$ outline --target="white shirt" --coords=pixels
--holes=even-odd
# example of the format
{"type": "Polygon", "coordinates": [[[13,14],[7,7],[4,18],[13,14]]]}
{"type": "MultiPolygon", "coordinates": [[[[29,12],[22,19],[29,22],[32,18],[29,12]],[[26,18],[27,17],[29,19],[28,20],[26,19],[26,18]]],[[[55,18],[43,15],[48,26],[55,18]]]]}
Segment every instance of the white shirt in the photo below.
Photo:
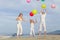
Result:
{"type": "Polygon", "coordinates": [[[17,23],[20,24],[22,23],[22,19],[20,17],[20,20],[17,20],[17,23]]]}
{"type": "Polygon", "coordinates": [[[17,23],[17,24],[21,25],[22,21],[18,20],[17,23]]]}
{"type": "Polygon", "coordinates": [[[41,20],[40,18],[41,22],[45,22],[46,13],[44,14],[40,13],[41,20]]]}
{"type": "Polygon", "coordinates": [[[31,23],[31,27],[33,28],[34,27],[34,23],[31,23]]]}

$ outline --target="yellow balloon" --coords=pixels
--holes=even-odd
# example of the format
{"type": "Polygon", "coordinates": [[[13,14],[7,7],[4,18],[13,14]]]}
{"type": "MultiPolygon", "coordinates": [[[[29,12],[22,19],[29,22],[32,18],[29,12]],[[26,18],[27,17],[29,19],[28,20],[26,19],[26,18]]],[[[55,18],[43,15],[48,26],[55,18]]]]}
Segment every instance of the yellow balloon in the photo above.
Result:
{"type": "Polygon", "coordinates": [[[33,11],[32,9],[33,14],[37,14],[37,10],[35,8],[33,11]]]}
{"type": "Polygon", "coordinates": [[[41,7],[42,8],[46,9],[44,8],[46,8],[46,4],[42,4],[41,7]]]}

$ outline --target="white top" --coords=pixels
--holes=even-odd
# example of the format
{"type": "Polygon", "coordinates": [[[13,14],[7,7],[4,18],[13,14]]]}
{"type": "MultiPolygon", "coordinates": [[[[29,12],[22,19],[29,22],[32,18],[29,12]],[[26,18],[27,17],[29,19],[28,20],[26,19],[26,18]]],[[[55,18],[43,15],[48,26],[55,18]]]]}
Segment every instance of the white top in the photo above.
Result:
{"type": "Polygon", "coordinates": [[[17,23],[20,24],[23,22],[19,20],[18,19],[17,23]]]}
{"type": "Polygon", "coordinates": [[[31,27],[34,27],[34,23],[31,23],[31,27]]]}
{"type": "Polygon", "coordinates": [[[17,23],[20,24],[22,23],[22,19],[20,18],[21,19],[17,20],[17,23]]]}
{"type": "Polygon", "coordinates": [[[41,19],[40,19],[42,22],[45,21],[46,13],[44,14],[40,13],[40,15],[41,19]]]}
{"type": "Polygon", "coordinates": [[[19,20],[16,22],[20,23],[23,22],[19,20]]]}

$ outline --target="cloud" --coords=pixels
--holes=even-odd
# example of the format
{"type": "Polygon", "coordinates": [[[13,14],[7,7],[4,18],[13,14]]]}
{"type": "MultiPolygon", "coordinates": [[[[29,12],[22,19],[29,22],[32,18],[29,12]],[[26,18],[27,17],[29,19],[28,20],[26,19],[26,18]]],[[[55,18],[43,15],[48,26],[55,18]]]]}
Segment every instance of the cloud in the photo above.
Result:
{"type": "MultiPolygon", "coordinates": [[[[26,0],[22,1],[24,0],[0,0],[0,10],[7,10],[11,12],[14,12],[16,11],[17,13],[21,12],[25,12],[23,11],[28,12],[32,11],[32,9],[37,9],[38,11],[42,9],[41,8],[42,1],[39,2],[35,0],[31,0],[31,2],[29,3],[26,2],[26,0]],[[14,10],[15,10],[15,11],[14,11],[14,10]]],[[[51,10],[51,9],[50,5],[55,2],[57,7],[55,10],[55,11],[59,11],[59,8],[60,6],[56,3],[60,2],[58,0],[56,1],[54,0],[54,2],[51,0],[47,1],[49,0],[46,0],[45,2],[47,5],[47,11],[48,9],[51,10]]],[[[52,8],[52,10],[53,10],[53,9],[52,8]]]]}
{"type": "MultiPolygon", "coordinates": [[[[38,14],[33,17],[31,17],[29,16],[29,12],[31,12],[33,9],[37,9],[38,10],[38,13],[40,13],[40,10],[41,10],[41,4],[43,3],[41,1],[38,2],[38,1],[35,0],[31,0],[31,2],[29,3],[26,2],[26,0],[0,0],[0,29],[1,29],[0,32],[1,32],[1,30],[2,30],[2,32],[12,32],[12,30],[13,30],[13,32],[16,32],[16,18],[19,15],[20,12],[22,12],[24,16],[24,19],[25,19],[29,21],[30,18],[32,18],[35,19],[36,17],[37,19],[40,24],[40,22],[39,21],[41,20],[39,18],[40,18],[40,15],[38,14]],[[2,29],[4,29],[3,31],[2,29]],[[9,29],[9,31],[8,30],[9,29]],[[11,28],[12,28],[12,29],[11,28]],[[11,30],[10,29],[11,29],[11,30]],[[14,29],[14,30],[13,29],[14,29]],[[5,31],[4,31],[5,30],[5,31]]],[[[60,13],[60,0],[54,0],[54,2],[52,0],[47,0],[45,2],[47,6],[47,9],[49,11],[47,15],[47,25],[48,26],[47,29],[48,29],[48,31],[50,31],[49,29],[51,29],[51,32],[52,30],[56,30],[52,28],[55,28],[56,26],[59,26],[60,23],[59,22],[60,22],[60,19],[59,19],[60,15],[58,13],[60,13]],[[55,9],[52,9],[50,6],[51,4],[55,3],[56,4],[56,8],[55,9]],[[51,22],[53,22],[52,24],[51,22]],[[59,23],[58,25],[57,23],[59,23]],[[50,25],[52,25],[50,26],[50,25]],[[52,27],[53,26],[53,27],[52,27]]],[[[55,29],[60,29],[60,27],[55,29]]],[[[28,22],[29,23],[29,22],[28,22]]],[[[24,24],[25,25],[25,24],[24,24]]]]}

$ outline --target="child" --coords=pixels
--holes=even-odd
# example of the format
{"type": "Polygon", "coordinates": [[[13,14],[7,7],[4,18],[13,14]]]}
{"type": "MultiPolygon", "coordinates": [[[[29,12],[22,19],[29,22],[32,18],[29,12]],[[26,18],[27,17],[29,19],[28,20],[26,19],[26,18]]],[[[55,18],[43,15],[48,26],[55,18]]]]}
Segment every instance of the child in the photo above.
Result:
{"type": "Polygon", "coordinates": [[[17,36],[23,35],[22,34],[23,30],[22,29],[22,24],[21,24],[23,20],[23,14],[21,12],[18,17],[16,19],[18,23],[17,24],[17,36]]]}
{"type": "Polygon", "coordinates": [[[44,35],[46,35],[46,24],[45,23],[46,11],[47,13],[46,9],[42,9],[44,10],[41,10],[40,15],[41,19],[40,24],[39,32],[39,36],[40,36],[42,29],[43,26],[44,28],[44,35]]]}
{"type": "Polygon", "coordinates": [[[32,19],[30,19],[31,30],[30,31],[30,36],[34,35],[33,36],[34,38],[35,35],[34,29],[34,25],[36,22],[32,19]]]}

